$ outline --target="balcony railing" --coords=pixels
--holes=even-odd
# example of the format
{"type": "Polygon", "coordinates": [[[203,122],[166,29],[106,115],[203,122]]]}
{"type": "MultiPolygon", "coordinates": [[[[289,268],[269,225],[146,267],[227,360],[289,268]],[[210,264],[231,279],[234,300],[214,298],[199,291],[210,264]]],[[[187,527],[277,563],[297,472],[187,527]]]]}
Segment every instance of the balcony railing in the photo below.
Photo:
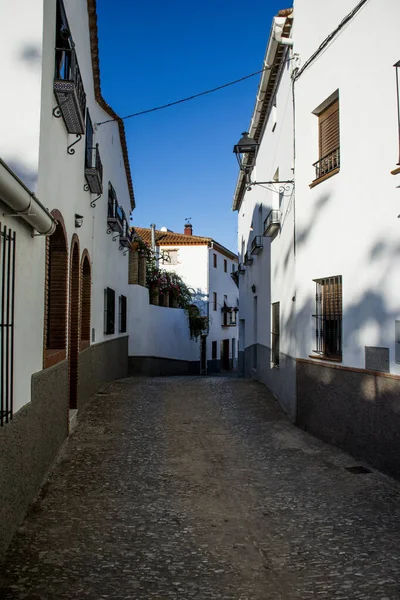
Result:
{"type": "Polygon", "coordinates": [[[280,210],[271,210],[267,216],[264,222],[264,236],[272,237],[276,234],[280,227],[280,210]]]}
{"type": "Polygon", "coordinates": [[[112,231],[122,233],[123,229],[123,220],[124,216],[122,208],[119,206],[115,192],[114,188],[110,184],[108,202],[108,214],[107,216],[108,232],[112,231]]]}
{"type": "Polygon", "coordinates": [[[257,255],[262,251],[263,247],[262,240],[262,236],[261,236],[256,235],[253,239],[251,246],[251,254],[253,255],[257,255]]]}
{"type": "Polygon", "coordinates": [[[338,148],[333,151],[319,160],[313,164],[316,170],[316,179],[320,178],[334,170],[340,167],[340,148],[338,148]]]}
{"type": "MultiPolygon", "coordinates": [[[[53,87],[59,110],[69,133],[74,134],[83,134],[85,130],[85,121],[86,95],[84,90],[83,83],[74,49],[55,48],[55,70],[53,87]]],[[[59,114],[54,116],[61,116],[59,114]]]]}
{"type": "Polygon", "coordinates": [[[244,265],[251,265],[253,262],[253,258],[252,258],[250,253],[248,252],[246,252],[244,256],[244,265]]]}
{"type": "Polygon", "coordinates": [[[134,236],[133,229],[128,226],[126,220],[125,220],[123,224],[123,229],[120,238],[120,246],[124,247],[125,248],[130,248],[134,236]]]}
{"type": "Polygon", "coordinates": [[[101,160],[99,151],[98,144],[94,147],[87,147],[85,154],[85,177],[91,193],[96,194],[102,194],[103,190],[103,184],[102,186],[103,176],[103,168],[101,160]]]}

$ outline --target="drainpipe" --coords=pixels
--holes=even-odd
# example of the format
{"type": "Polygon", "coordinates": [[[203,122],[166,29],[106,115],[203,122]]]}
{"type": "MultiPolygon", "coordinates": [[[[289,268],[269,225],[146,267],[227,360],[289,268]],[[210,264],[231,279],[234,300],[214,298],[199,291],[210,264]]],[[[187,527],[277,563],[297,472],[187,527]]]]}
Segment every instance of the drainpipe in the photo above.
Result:
{"type": "MultiPolygon", "coordinates": [[[[282,37],[283,28],[284,24],[279,23],[275,17],[274,22],[273,30],[274,38],[278,43],[288,46],[293,46],[293,40],[292,38],[282,37]]],[[[286,20],[285,18],[284,21],[286,20]]]]}
{"type": "MultiPolygon", "coordinates": [[[[38,199],[6,164],[0,157],[0,199],[14,211],[14,214],[5,216],[11,216],[20,217],[26,221],[39,235],[50,236],[55,231],[56,225],[56,221],[46,208],[44,207],[38,199]]],[[[33,237],[38,234],[32,234],[33,237]]]]}

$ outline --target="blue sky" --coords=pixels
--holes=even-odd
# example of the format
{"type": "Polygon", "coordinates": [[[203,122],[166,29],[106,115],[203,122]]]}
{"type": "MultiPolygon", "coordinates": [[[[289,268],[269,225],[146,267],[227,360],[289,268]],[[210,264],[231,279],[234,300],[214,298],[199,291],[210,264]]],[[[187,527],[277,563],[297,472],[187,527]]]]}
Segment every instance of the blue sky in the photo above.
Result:
{"type": "MultiPolygon", "coordinates": [[[[131,0],[98,0],[98,15],[102,95],[120,116],[147,109],[204,91],[261,69],[272,18],[278,11],[291,5],[271,0],[254,0],[247,5],[241,0],[183,0],[135,2],[131,0]]],[[[127,120],[125,124],[137,207],[133,213],[133,225],[147,227],[153,222],[178,232],[183,232],[185,218],[190,216],[194,234],[208,236],[237,252],[237,213],[230,211],[238,170],[232,148],[249,124],[259,80],[258,76],[244,82],[201,98],[173,107],[127,120]]]]}

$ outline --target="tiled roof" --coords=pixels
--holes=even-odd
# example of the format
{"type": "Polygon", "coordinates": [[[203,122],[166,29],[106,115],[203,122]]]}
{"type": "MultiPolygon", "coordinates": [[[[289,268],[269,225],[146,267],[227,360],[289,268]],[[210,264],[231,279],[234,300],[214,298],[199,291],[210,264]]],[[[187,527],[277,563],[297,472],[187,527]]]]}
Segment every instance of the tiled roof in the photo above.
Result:
{"type": "MultiPolygon", "coordinates": [[[[156,230],[156,246],[184,246],[205,245],[210,246],[214,244],[215,249],[219,252],[232,259],[232,260],[237,259],[237,255],[232,252],[209,237],[191,235],[187,235],[179,233],[156,230]]],[[[151,245],[151,228],[142,228],[134,226],[134,230],[141,239],[151,245]]]]}
{"type": "Polygon", "coordinates": [[[100,80],[98,41],[97,12],[96,9],[96,0],[87,0],[89,23],[90,40],[92,64],[95,96],[96,100],[103,109],[116,121],[118,125],[122,150],[132,210],[135,208],[135,200],[131,174],[128,153],[125,131],[124,122],[113,110],[104,99],[101,93],[100,80]]]}

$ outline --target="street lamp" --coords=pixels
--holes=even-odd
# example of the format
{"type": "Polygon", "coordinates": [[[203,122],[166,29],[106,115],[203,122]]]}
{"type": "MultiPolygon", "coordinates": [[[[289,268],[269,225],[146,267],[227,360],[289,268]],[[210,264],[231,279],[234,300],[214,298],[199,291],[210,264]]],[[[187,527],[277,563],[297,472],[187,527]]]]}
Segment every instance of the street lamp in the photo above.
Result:
{"type": "Polygon", "coordinates": [[[258,143],[254,139],[249,137],[249,132],[243,132],[241,138],[238,143],[234,146],[233,151],[236,156],[240,170],[244,171],[248,173],[250,168],[253,165],[249,164],[244,164],[245,155],[249,155],[253,154],[254,159],[255,155],[258,148],[258,143]]]}

